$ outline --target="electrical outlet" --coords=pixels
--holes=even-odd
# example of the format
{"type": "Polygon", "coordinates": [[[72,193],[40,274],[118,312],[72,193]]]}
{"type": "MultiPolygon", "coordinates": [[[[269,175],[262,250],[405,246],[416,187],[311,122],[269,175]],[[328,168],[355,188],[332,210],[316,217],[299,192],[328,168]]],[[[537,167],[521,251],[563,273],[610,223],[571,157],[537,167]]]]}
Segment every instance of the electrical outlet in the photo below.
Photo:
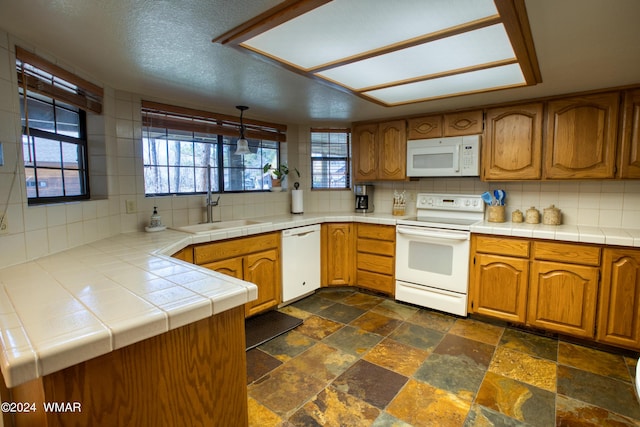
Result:
{"type": "Polygon", "coordinates": [[[125,201],[126,213],[128,214],[132,214],[136,212],[136,204],[135,200],[127,200],[125,201]]]}
{"type": "Polygon", "coordinates": [[[7,220],[7,216],[6,214],[4,215],[0,215],[0,234],[7,234],[9,233],[7,220]]]}

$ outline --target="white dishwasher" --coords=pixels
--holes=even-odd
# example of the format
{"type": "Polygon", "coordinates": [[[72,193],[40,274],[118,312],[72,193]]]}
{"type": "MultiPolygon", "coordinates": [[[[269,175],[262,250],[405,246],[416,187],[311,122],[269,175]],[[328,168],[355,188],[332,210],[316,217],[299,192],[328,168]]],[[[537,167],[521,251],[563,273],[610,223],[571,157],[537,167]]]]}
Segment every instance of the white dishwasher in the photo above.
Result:
{"type": "Polygon", "coordinates": [[[306,226],[283,230],[282,235],[282,303],[288,303],[307,295],[320,287],[320,225],[306,226]]]}

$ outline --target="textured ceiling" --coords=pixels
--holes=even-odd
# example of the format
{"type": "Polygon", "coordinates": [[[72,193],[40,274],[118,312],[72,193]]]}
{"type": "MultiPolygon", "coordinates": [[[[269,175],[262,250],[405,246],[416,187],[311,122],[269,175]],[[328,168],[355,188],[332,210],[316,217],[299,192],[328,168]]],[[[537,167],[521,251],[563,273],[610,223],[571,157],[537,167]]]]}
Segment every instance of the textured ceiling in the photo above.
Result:
{"type": "MultiPolygon", "coordinates": [[[[60,63],[111,87],[189,106],[197,106],[221,113],[236,114],[235,105],[242,104],[250,106],[247,117],[291,124],[315,123],[337,124],[360,120],[394,117],[608,87],[640,83],[640,34],[637,29],[640,16],[640,0],[527,0],[526,4],[543,81],[537,86],[472,95],[395,107],[383,107],[267,63],[226,46],[212,43],[212,39],[279,3],[273,0],[0,0],[0,28],[16,38],[16,42],[26,48],[36,47],[39,54],[52,54],[60,63]]],[[[400,23],[389,23],[388,31],[400,23]]]]}

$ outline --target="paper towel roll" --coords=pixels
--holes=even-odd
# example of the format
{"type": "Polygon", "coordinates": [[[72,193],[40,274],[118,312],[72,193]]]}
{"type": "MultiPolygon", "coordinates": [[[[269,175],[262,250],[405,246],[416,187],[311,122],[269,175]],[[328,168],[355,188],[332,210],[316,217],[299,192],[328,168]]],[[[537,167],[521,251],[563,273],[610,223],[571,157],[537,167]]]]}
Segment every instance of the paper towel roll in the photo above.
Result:
{"type": "Polygon", "coordinates": [[[295,190],[291,190],[292,199],[291,204],[291,212],[295,214],[298,214],[303,213],[303,190],[297,190],[293,189],[295,190]]]}

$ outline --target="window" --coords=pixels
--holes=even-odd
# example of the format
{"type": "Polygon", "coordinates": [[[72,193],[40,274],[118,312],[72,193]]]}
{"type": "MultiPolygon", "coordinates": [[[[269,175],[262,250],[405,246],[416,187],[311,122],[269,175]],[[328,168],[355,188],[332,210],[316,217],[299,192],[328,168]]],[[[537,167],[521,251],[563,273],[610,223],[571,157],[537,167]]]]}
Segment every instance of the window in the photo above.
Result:
{"type": "Polygon", "coordinates": [[[311,129],[311,153],[312,189],[350,188],[349,161],[349,141],[350,133],[349,129],[311,129]]]}
{"type": "Polygon", "coordinates": [[[87,164],[86,110],[101,114],[103,93],[102,89],[47,61],[16,46],[16,65],[18,78],[23,134],[22,142],[28,204],[47,203],[85,199],[89,199],[89,174],[87,164]]]}
{"type": "Polygon", "coordinates": [[[235,118],[208,112],[143,101],[143,155],[145,186],[145,195],[194,194],[205,193],[210,188],[212,192],[247,192],[268,190],[271,184],[270,176],[262,171],[265,163],[280,164],[280,141],[284,140],[284,126],[249,121],[245,121],[245,135],[248,140],[251,153],[243,156],[235,155],[236,145],[239,134],[239,125],[235,118]]]}

